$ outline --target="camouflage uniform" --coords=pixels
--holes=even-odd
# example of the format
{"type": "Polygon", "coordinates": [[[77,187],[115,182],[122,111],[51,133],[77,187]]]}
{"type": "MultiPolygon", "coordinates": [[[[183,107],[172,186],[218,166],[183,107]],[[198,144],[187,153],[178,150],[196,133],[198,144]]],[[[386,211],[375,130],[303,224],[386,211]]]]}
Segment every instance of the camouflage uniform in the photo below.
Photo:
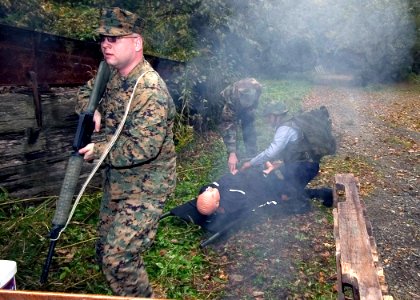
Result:
{"type": "MultiPolygon", "coordinates": [[[[122,77],[118,71],[113,69],[103,98],[98,108],[101,113],[103,124],[101,131],[105,133],[106,141],[95,143],[95,158],[100,156],[113,136],[124,115],[125,107],[133,91],[135,83],[141,74],[145,73],[137,86],[123,130],[105,160],[104,179],[104,193],[100,211],[99,238],[97,245],[97,253],[104,273],[112,289],[119,296],[151,296],[152,292],[141,254],[151,245],[156,234],[158,222],[166,199],[174,191],[176,176],[176,156],[172,132],[175,114],[175,106],[164,82],[147,61],[143,60],[130,73],[127,77],[122,77]]],[[[79,90],[77,111],[82,111],[86,105],[93,84],[92,80],[79,90]]]]}
{"type": "Polygon", "coordinates": [[[257,152],[257,143],[256,132],[254,124],[255,118],[255,114],[258,104],[261,91],[261,86],[259,82],[253,78],[247,78],[238,81],[225,88],[221,93],[222,97],[225,99],[225,103],[222,113],[222,121],[221,130],[224,142],[229,153],[237,152],[237,128],[240,122],[242,130],[242,134],[246,150],[246,155],[250,157],[254,156],[257,152]]]}

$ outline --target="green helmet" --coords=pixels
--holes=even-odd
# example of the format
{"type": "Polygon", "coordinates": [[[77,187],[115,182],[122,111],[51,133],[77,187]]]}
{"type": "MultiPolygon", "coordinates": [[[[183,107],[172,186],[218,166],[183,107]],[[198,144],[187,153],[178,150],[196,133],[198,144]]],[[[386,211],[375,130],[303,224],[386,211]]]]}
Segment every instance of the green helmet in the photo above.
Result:
{"type": "Polygon", "coordinates": [[[239,103],[242,108],[248,108],[258,104],[262,88],[261,84],[257,80],[253,78],[245,78],[233,83],[224,89],[221,93],[222,97],[226,99],[238,99],[239,103]]]}
{"type": "Polygon", "coordinates": [[[96,32],[101,35],[112,36],[121,36],[128,35],[134,33],[141,34],[142,23],[142,19],[137,16],[137,15],[126,10],[121,9],[117,7],[113,7],[111,8],[106,8],[102,9],[101,16],[98,29],[97,28],[96,32]]]}

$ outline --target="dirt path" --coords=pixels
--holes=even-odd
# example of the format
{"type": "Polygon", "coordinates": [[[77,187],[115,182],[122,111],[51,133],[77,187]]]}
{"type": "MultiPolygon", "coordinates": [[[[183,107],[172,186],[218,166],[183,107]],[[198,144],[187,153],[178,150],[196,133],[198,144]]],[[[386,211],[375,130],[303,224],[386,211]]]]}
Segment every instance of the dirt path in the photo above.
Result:
{"type": "MultiPolygon", "coordinates": [[[[391,295],[396,299],[420,299],[420,203],[418,195],[419,167],[418,147],[420,139],[419,125],[420,115],[418,105],[420,101],[420,87],[399,86],[375,91],[356,88],[317,86],[304,102],[305,109],[325,105],[329,109],[333,122],[334,130],[338,138],[338,160],[351,162],[355,159],[360,162],[361,174],[357,174],[361,187],[361,196],[366,204],[368,217],[373,226],[373,232],[391,295]]],[[[301,215],[289,215],[285,214],[269,216],[264,222],[253,222],[247,219],[248,226],[216,246],[228,266],[229,287],[225,299],[335,299],[335,247],[331,222],[327,220],[330,214],[326,208],[314,203],[314,210],[301,215]],[[331,291],[326,296],[325,287],[331,291]]],[[[329,170],[328,166],[321,173],[321,177],[333,178],[334,173],[346,173],[346,170],[329,170]]]]}
{"type": "Polygon", "coordinates": [[[374,166],[375,174],[372,178],[359,178],[361,185],[370,184],[374,187],[373,191],[364,197],[367,208],[368,217],[373,226],[374,234],[390,291],[395,299],[420,299],[420,203],[418,195],[419,177],[419,156],[418,149],[420,138],[419,126],[420,114],[420,94],[418,89],[413,91],[409,86],[399,86],[394,89],[389,88],[385,91],[365,91],[353,89],[336,89],[330,90],[322,88],[315,90],[311,98],[318,99],[329,108],[332,115],[334,126],[341,137],[339,153],[350,156],[361,156],[374,166]]]}

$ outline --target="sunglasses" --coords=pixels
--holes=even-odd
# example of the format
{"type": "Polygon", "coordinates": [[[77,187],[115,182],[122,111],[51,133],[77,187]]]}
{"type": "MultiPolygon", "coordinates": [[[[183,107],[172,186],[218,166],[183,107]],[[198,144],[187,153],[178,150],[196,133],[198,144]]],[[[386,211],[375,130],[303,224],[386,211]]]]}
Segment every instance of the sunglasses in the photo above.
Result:
{"type": "Polygon", "coordinates": [[[100,42],[103,43],[106,41],[109,43],[115,43],[117,40],[125,38],[137,38],[140,36],[100,36],[100,42]]]}

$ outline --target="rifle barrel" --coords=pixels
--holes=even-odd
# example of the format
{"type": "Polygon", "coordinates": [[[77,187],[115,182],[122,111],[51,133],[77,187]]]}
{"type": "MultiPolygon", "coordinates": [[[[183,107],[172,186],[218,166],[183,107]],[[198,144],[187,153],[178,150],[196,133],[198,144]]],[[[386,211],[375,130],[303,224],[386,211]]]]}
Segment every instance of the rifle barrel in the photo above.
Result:
{"type": "MultiPolygon", "coordinates": [[[[53,226],[50,232],[50,245],[48,253],[42,272],[40,281],[42,284],[46,283],[50,266],[54,253],[56,242],[61,232],[65,226],[69,217],[70,210],[84,159],[78,152],[79,149],[75,149],[71,155],[66,169],[66,173],[64,178],[52,223],[53,226]]],[[[86,110],[87,113],[94,113],[105,90],[110,74],[110,70],[107,64],[103,60],[99,66],[98,71],[86,110]]]]}

